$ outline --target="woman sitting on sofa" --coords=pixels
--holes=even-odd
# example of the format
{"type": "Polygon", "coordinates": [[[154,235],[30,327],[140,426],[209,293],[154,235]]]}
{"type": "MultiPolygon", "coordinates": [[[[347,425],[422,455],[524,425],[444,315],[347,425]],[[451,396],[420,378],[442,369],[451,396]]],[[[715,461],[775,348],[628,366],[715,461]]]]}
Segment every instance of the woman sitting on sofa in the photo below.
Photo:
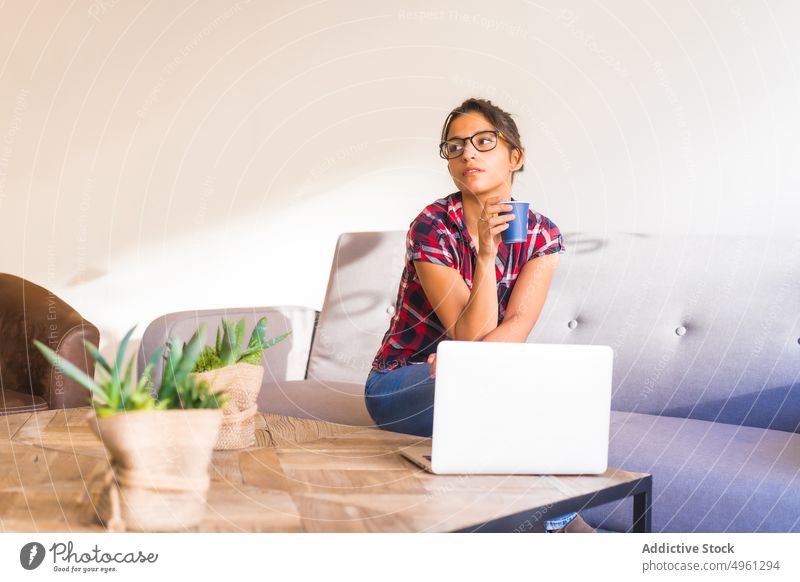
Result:
{"type": "MultiPolygon", "coordinates": [[[[432,435],[436,347],[441,340],[526,342],[542,308],[561,252],[565,252],[560,230],[546,217],[529,209],[527,242],[510,245],[501,242],[501,234],[514,214],[499,215],[512,207],[502,202],[515,199],[510,194],[515,172],[522,170],[525,156],[516,124],[510,115],[489,101],[475,98],[467,100],[449,114],[443,127],[440,150],[458,191],[431,203],[412,221],[407,237],[406,264],[402,276],[394,315],[375,357],[365,387],[366,408],[377,426],[384,429],[428,437],[432,435]]],[[[547,532],[592,532],[592,528],[574,512],[545,522],[547,532]]]]}

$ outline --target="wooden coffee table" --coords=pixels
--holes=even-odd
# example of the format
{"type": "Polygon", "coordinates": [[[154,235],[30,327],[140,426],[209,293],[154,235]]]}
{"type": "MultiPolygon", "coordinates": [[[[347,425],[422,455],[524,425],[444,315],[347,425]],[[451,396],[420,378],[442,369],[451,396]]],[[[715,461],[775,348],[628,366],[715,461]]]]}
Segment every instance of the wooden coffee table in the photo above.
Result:
{"type": "MultiPolygon", "coordinates": [[[[397,453],[405,447],[421,444],[426,439],[404,434],[270,414],[257,415],[257,445],[244,450],[214,452],[206,518],[195,531],[246,532],[380,532],[541,531],[545,519],[630,496],[634,497],[633,531],[650,532],[651,476],[611,468],[600,476],[535,476],[429,475],[397,453]]],[[[88,407],[64,410],[16,414],[0,418],[0,532],[43,531],[101,531],[91,499],[99,491],[101,479],[110,466],[103,445],[88,428],[87,420],[93,413],[88,407]]]]}

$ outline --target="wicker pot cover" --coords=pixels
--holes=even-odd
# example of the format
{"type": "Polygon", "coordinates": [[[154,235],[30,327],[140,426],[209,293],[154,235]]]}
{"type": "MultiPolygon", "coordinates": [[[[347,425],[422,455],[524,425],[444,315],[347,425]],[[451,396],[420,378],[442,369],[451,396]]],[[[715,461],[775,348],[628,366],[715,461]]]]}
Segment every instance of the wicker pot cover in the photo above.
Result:
{"type": "Polygon", "coordinates": [[[97,417],[88,424],[103,442],[111,457],[112,471],[107,474],[99,498],[95,500],[95,507],[102,523],[111,531],[183,531],[195,526],[204,518],[209,482],[209,465],[222,418],[222,411],[218,409],[144,411],[123,413],[105,417],[97,417]]]}
{"type": "Polygon", "coordinates": [[[229,398],[223,409],[223,418],[215,448],[219,450],[240,449],[255,445],[255,415],[257,411],[257,399],[261,388],[264,372],[263,366],[241,363],[197,374],[193,374],[198,380],[203,379],[209,382],[212,392],[226,392],[229,398]]]}

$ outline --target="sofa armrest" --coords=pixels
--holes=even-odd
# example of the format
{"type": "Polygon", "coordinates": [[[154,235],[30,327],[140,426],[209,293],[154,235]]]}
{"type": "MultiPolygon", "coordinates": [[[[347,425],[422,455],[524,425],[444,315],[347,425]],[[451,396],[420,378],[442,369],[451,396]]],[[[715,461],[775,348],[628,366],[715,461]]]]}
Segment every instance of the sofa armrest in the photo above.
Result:
{"type": "MultiPolygon", "coordinates": [[[[287,338],[263,352],[263,361],[265,368],[264,383],[305,379],[314,332],[319,312],[309,307],[297,306],[268,306],[262,307],[228,308],[185,311],[166,314],[157,318],[149,324],[144,332],[138,353],[138,370],[142,372],[154,350],[164,346],[171,337],[176,336],[186,342],[202,323],[206,323],[208,332],[207,343],[212,343],[223,318],[230,321],[237,321],[243,317],[246,321],[246,331],[247,337],[257,321],[263,316],[267,317],[266,338],[271,338],[292,331],[287,338]]],[[[163,358],[155,364],[152,376],[154,384],[158,384],[162,375],[163,358]]]]}
{"type": "Polygon", "coordinates": [[[85,319],[71,306],[48,290],[14,275],[0,274],[0,322],[3,332],[0,338],[0,369],[3,390],[20,394],[33,402],[46,402],[48,408],[67,408],[86,405],[89,397],[87,390],[61,373],[48,362],[33,344],[33,340],[38,340],[52,348],[59,356],[72,363],[90,376],[94,375],[95,363],[82,344],[84,339],[97,345],[99,341],[99,329],[85,319]]]}

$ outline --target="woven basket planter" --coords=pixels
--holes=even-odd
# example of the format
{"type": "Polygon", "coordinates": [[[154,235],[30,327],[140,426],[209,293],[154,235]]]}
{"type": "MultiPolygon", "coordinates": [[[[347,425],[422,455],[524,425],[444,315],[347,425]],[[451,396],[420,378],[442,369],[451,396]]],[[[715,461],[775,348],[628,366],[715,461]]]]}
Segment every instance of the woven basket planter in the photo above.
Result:
{"type": "Polygon", "coordinates": [[[106,476],[99,498],[95,500],[95,507],[102,523],[111,531],[184,531],[197,525],[205,516],[207,493],[210,484],[209,465],[222,418],[222,411],[218,409],[199,409],[193,410],[142,411],[123,413],[101,417],[89,422],[91,428],[103,442],[110,455],[112,470],[106,476]]]}
{"type": "Polygon", "coordinates": [[[220,450],[240,449],[255,445],[255,415],[257,411],[257,399],[260,392],[264,373],[263,366],[244,363],[237,364],[193,375],[198,381],[202,379],[208,381],[214,393],[223,392],[228,395],[228,400],[223,408],[223,417],[215,449],[220,450]]]}

